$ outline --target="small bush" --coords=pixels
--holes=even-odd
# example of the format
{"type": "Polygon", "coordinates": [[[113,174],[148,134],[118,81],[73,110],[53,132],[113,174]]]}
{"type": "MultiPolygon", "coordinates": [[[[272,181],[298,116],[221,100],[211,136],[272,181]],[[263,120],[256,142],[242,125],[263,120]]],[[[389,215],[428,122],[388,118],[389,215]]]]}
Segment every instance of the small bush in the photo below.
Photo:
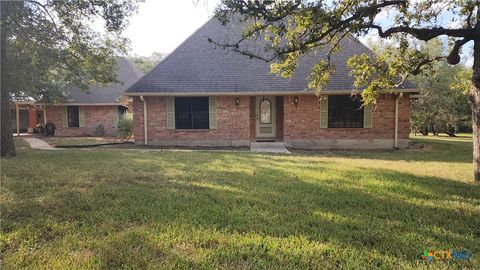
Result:
{"type": "Polygon", "coordinates": [[[133,114],[131,113],[126,113],[124,114],[119,116],[119,118],[116,124],[116,130],[117,136],[123,139],[127,140],[131,138],[133,134],[133,114]]]}
{"type": "Polygon", "coordinates": [[[103,124],[97,124],[94,128],[94,135],[97,136],[102,137],[100,136],[105,136],[106,132],[105,133],[105,128],[103,124]]]}

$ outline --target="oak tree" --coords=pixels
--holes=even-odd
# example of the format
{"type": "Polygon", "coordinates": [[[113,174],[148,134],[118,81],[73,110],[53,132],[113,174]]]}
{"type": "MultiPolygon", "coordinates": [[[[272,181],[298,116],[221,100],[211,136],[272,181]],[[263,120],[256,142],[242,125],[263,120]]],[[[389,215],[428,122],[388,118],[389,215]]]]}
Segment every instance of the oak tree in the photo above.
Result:
{"type": "Polygon", "coordinates": [[[60,98],[65,85],[74,84],[83,89],[87,89],[88,85],[96,83],[110,83],[116,80],[115,68],[118,55],[126,54],[128,42],[121,34],[127,25],[129,16],[136,11],[139,0],[110,0],[106,1],[88,0],[63,1],[45,0],[26,0],[24,1],[0,1],[1,19],[1,126],[1,156],[15,155],[15,151],[10,114],[10,100],[11,96],[20,97],[24,96],[54,100],[60,98]]]}
{"type": "Polygon", "coordinates": [[[365,103],[374,103],[380,90],[392,89],[401,84],[411,75],[416,75],[431,67],[435,61],[445,61],[451,65],[459,64],[461,59],[461,49],[473,43],[473,49],[469,56],[473,58],[471,85],[468,95],[468,99],[472,113],[474,179],[480,183],[480,4],[480,0],[353,0],[313,1],[305,0],[285,1],[259,0],[255,1],[243,0],[222,0],[216,11],[216,15],[225,25],[234,15],[247,23],[242,36],[237,42],[218,44],[233,51],[272,62],[271,71],[286,77],[292,76],[300,56],[319,48],[327,51],[327,58],[315,64],[308,79],[310,88],[319,93],[328,82],[330,75],[336,70],[329,60],[331,55],[341,50],[339,41],[349,36],[360,37],[374,33],[381,39],[395,38],[398,42],[396,48],[376,57],[368,55],[356,55],[347,61],[355,80],[354,87],[362,92],[362,98],[365,103]],[[418,49],[417,42],[425,42],[440,37],[449,39],[454,43],[450,51],[446,54],[431,56],[418,49]],[[245,46],[239,46],[241,42],[256,37],[263,37],[267,42],[271,57],[263,57],[254,52],[244,50],[245,46]]]}

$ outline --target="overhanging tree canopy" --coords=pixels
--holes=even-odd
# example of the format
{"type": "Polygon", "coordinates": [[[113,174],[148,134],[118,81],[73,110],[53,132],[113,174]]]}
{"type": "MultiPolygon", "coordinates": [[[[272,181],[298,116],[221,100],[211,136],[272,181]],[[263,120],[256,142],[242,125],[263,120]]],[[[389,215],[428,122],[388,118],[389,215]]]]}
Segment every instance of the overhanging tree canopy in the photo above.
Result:
{"type": "Polygon", "coordinates": [[[359,55],[349,59],[348,63],[352,70],[351,74],[355,77],[355,88],[361,89],[364,102],[369,103],[374,102],[379,90],[390,89],[400,84],[411,74],[418,74],[428,67],[435,61],[445,61],[452,65],[460,63],[460,51],[468,42],[474,42],[472,87],[468,95],[472,111],[473,128],[474,178],[480,182],[480,89],[480,0],[445,0],[441,1],[425,0],[414,1],[398,0],[359,0],[309,1],[305,0],[289,1],[273,1],[223,0],[216,10],[216,16],[227,24],[233,13],[250,22],[244,31],[243,38],[232,44],[217,44],[228,49],[268,61],[272,61],[271,71],[286,77],[292,76],[300,56],[313,50],[320,48],[328,51],[327,58],[314,66],[309,77],[309,87],[320,93],[323,86],[328,83],[329,77],[334,69],[329,60],[330,55],[340,50],[339,41],[349,35],[360,37],[374,32],[381,38],[395,38],[398,42],[394,50],[388,50],[378,58],[373,58],[366,55],[359,55]],[[428,41],[438,37],[449,37],[454,44],[447,55],[437,55],[432,57],[422,51],[411,41],[428,41]],[[268,43],[269,50],[273,52],[272,57],[267,59],[245,50],[239,44],[244,41],[261,35],[268,43]]]}
{"type": "Polygon", "coordinates": [[[128,17],[134,13],[140,0],[119,0],[99,1],[85,0],[65,1],[43,0],[26,0],[24,1],[0,1],[1,17],[1,100],[2,104],[1,139],[1,156],[14,155],[15,151],[11,129],[9,105],[9,98],[11,94],[18,96],[24,95],[36,98],[53,99],[59,97],[59,91],[67,84],[74,84],[83,89],[94,83],[110,83],[116,80],[115,68],[118,55],[126,53],[128,42],[121,35],[128,22],[128,17]]]}

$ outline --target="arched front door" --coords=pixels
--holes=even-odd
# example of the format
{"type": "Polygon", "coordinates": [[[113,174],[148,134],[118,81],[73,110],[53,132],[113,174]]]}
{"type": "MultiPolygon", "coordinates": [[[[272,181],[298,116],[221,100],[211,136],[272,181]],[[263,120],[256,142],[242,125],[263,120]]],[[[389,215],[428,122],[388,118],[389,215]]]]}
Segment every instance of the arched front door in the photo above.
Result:
{"type": "Polygon", "coordinates": [[[275,139],[276,135],[276,111],[275,96],[256,96],[256,139],[275,139]]]}

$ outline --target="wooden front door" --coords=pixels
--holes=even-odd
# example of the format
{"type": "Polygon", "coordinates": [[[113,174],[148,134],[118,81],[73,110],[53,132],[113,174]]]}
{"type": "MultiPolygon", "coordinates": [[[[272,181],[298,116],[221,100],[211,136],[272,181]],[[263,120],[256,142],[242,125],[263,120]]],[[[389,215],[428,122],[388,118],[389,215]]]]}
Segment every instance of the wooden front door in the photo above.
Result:
{"type": "Polygon", "coordinates": [[[256,96],[256,139],[275,139],[276,135],[276,111],[275,96],[256,96]]]}

